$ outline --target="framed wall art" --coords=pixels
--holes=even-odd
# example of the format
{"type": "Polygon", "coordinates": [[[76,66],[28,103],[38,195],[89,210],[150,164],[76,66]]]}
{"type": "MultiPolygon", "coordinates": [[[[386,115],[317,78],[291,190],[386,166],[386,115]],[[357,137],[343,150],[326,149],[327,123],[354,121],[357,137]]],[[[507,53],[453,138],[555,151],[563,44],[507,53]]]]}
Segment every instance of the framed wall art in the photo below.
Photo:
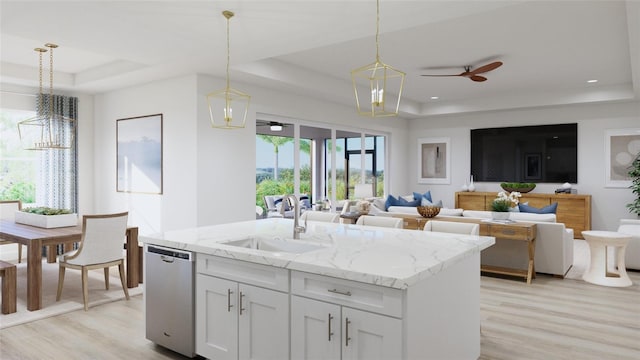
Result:
{"type": "Polygon", "coordinates": [[[431,184],[450,184],[450,138],[420,138],[418,141],[418,183],[431,184]]]}
{"type": "Polygon", "coordinates": [[[640,128],[636,129],[610,129],[605,132],[605,187],[628,188],[631,184],[631,180],[628,175],[630,165],[640,153],[640,128]]]}
{"type": "Polygon", "coordinates": [[[150,115],[120,119],[116,120],[116,141],[117,155],[116,182],[117,192],[157,194],[163,194],[163,147],[162,143],[163,135],[163,114],[150,115]]]}

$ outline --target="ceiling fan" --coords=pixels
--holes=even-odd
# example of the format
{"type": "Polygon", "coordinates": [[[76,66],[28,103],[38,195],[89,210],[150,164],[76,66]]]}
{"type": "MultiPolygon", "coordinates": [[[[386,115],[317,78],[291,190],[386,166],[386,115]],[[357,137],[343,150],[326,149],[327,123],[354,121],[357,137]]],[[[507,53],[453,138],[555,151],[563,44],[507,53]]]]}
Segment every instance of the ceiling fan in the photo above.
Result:
{"type": "Polygon", "coordinates": [[[473,81],[478,82],[483,82],[487,80],[487,78],[478,74],[485,73],[494,70],[502,65],[504,63],[497,61],[479,67],[471,71],[471,65],[464,66],[465,71],[459,74],[439,75],[422,75],[420,76],[437,77],[442,77],[457,76],[466,77],[473,81]]]}
{"type": "Polygon", "coordinates": [[[271,131],[282,131],[284,127],[290,126],[290,124],[286,124],[274,121],[263,121],[260,120],[256,121],[256,126],[259,127],[267,126],[269,127],[271,131]]]}

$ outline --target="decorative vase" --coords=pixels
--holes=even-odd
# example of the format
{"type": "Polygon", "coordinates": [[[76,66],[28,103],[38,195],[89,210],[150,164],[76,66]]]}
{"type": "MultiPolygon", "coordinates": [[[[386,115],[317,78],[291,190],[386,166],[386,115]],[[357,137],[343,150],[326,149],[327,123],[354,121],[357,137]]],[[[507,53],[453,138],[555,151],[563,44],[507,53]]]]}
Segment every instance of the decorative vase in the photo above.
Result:
{"type": "Polygon", "coordinates": [[[461,189],[463,192],[467,192],[469,189],[468,190],[468,185],[465,181],[465,184],[462,185],[461,189]]]}
{"type": "Polygon", "coordinates": [[[473,181],[473,175],[471,175],[470,178],[470,183],[468,187],[468,191],[473,192],[475,191],[475,187],[473,181]]]}
{"type": "Polygon", "coordinates": [[[492,219],[495,220],[508,220],[510,215],[510,212],[500,212],[492,211],[492,219]]]}

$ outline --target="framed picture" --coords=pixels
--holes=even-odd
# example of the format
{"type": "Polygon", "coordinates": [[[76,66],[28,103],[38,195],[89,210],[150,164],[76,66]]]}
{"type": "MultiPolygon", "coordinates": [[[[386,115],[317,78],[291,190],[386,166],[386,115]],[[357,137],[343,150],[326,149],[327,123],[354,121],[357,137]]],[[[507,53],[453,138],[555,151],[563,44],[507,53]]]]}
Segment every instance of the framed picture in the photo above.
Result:
{"type": "Polygon", "coordinates": [[[640,128],[636,129],[610,129],[605,132],[605,187],[627,188],[631,185],[631,181],[628,175],[629,167],[640,152],[640,128]]]}
{"type": "Polygon", "coordinates": [[[420,138],[418,141],[418,183],[431,184],[450,184],[450,138],[420,138]]]}
{"type": "Polygon", "coordinates": [[[533,153],[531,154],[525,154],[525,174],[524,178],[527,180],[541,180],[541,153],[533,153]]]}
{"type": "Polygon", "coordinates": [[[116,181],[117,192],[157,194],[162,194],[163,188],[162,180],[163,176],[163,153],[162,149],[163,129],[163,114],[156,114],[137,117],[118,119],[116,123],[117,160],[116,181]]]}

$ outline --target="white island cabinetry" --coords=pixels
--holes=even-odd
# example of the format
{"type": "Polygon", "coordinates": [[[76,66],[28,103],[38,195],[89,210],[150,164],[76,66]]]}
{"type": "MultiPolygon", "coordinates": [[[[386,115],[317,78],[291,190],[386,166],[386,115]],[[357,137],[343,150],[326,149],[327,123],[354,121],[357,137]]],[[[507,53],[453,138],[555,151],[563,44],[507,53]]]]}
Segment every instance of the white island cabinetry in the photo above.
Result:
{"type": "Polygon", "coordinates": [[[403,291],[389,288],[300,272],[292,271],[291,340],[291,351],[292,359],[402,359],[402,301],[403,291]]]}
{"type": "Polygon", "coordinates": [[[290,219],[269,219],[171,231],[141,238],[146,243],[196,252],[196,354],[212,359],[358,359],[432,359],[463,360],[479,358],[480,353],[480,252],[496,241],[491,237],[450,234],[350,225],[309,222],[299,241],[291,239],[293,223],[290,219]],[[284,244],[283,251],[242,246],[260,241],[271,244],[271,239],[284,244]]]}
{"type": "MultiPolygon", "coordinates": [[[[231,267],[228,259],[198,254],[196,266],[198,270],[196,277],[196,353],[211,359],[229,360],[263,358],[268,359],[289,359],[289,293],[264,288],[237,281],[237,280],[264,285],[265,281],[259,280],[264,276],[270,276],[277,272],[281,283],[289,280],[286,273],[284,278],[280,272],[287,270],[271,268],[260,265],[237,261],[231,267]],[[225,276],[226,279],[211,275],[225,276]]],[[[288,289],[288,283],[285,288],[276,281],[272,285],[277,289],[288,289]]]]}

